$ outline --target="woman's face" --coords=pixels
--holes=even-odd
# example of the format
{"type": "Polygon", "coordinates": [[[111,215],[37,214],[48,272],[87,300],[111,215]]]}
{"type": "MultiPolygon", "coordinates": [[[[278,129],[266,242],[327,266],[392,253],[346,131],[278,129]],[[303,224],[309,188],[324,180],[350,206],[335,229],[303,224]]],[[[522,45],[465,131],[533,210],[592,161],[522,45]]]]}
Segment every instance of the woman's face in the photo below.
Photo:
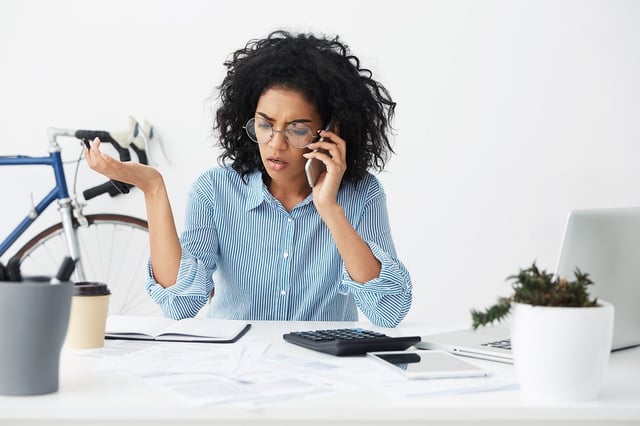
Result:
{"type": "Polygon", "coordinates": [[[304,169],[306,159],[301,155],[309,151],[305,148],[300,149],[289,145],[286,139],[284,130],[289,126],[295,126],[304,125],[308,126],[315,136],[322,125],[322,120],[315,106],[306,99],[299,91],[281,88],[270,88],[265,91],[258,100],[255,117],[260,119],[272,126],[274,130],[273,136],[269,142],[258,144],[262,161],[265,169],[273,182],[289,184],[294,183],[307,184],[304,169]]]}

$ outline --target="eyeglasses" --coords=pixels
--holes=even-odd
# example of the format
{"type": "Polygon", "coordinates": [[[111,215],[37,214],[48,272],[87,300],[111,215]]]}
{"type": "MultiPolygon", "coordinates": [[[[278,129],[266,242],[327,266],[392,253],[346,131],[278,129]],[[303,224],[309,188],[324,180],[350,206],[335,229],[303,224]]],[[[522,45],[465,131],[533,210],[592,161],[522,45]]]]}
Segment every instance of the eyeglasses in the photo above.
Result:
{"type": "Polygon", "coordinates": [[[251,118],[244,127],[248,136],[254,142],[262,144],[270,142],[275,133],[283,133],[284,138],[290,146],[300,149],[304,148],[319,138],[314,133],[311,128],[301,123],[295,122],[290,124],[283,130],[275,130],[269,122],[261,118],[251,118]]]}

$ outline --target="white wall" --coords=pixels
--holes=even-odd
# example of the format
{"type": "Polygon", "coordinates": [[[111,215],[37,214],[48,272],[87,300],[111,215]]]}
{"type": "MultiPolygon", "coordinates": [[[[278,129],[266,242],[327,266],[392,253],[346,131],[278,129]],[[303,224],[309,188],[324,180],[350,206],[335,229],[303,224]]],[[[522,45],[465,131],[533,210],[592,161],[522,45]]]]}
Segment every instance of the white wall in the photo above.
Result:
{"type": "MultiPolygon", "coordinates": [[[[47,126],[125,130],[128,114],[153,122],[165,142],[172,164],[163,161],[159,149],[153,152],[166,178],[179,227],[184,217],[185,193],[195,175],[216,163],[217,152],[211,147],[209,98],[222,77],[225,57],[252,37],[262,37],[275,27],[340,34],[392,93],[398,103],[395,145],[397,153],[381,177],[386,189],[397,250],[411,272],[415,288],[414,305],[407,320],[437,322],[468,322],[470,308],[483,306],[509,290],[504,278],[536,259],[540,266],[553,269],[566,216],[570,208],[640,205],[640,81],[640,2],[636,1],[325,1],[313,3],[283,0],[261,1],[142,1],[4,0],[0,6],[0,143],[2,153],[44,154],[47,126]]],[[[25,214],[30,202],[24,187],[32,187],[37,199],[49,175],[47,170],[5,168],[0,171],[5,196],[0,211],[0,235],[25,214]]],[[[120,211],[145,215],[139,192],[122,199],[97,199],[89,209],[120,211]]],[[[79,190],[102,181],[100,177],[83,169],[79,190]]],[[[77,144],[70,142],[65,152],[70,159],[78,155],[77,144]]]]}

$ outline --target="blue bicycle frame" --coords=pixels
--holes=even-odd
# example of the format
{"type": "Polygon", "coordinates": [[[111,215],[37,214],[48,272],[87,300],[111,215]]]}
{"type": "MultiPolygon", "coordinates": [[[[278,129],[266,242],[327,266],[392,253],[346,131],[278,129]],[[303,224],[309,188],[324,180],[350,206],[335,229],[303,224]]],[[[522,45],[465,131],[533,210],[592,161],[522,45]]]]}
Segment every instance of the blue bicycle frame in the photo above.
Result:
{"type": "MultiPolygon", "coordinates": [[[[76,261],[79,257],[79,249],[77,238],[73,229],[72,210],[72,201],[69,195],[61,154],[61,150],[58,144],[52,139],[48,157],[35,157],[19,155],[15,156],[0,156],[0,166],[11,166],[44,165],[52,167],[56,184],[44,198],[32,208],[24,218],[0,245],[0,256],[4,255],[15,242],[52,203],[57,200],[70,256],[76,261]]],[[[85,279],[80,263],[77,263],[75,272],[79,279],[85,279]]],[[[57,134],[70,136],[64,133],[57,134]]]]}

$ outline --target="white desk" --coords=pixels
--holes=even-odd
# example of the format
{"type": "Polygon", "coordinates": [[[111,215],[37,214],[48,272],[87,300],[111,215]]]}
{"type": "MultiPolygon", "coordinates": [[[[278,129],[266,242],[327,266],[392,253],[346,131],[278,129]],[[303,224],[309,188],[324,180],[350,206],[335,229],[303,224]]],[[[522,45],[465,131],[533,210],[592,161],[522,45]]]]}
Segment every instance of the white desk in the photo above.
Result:
{"type": "MultiPolygon", "coordinates": [[[[613,353],[602,390],[598,399],[584,403],[538,405],[521,401],[517,389],[445,396],[395,399],[368,389],[309,399],[275,402],[253,409],[224,405],[193,407],[173,397],[172,393],[134,377],[112,375],[95,370],[96,359],[63,351],[60,392],[48,395],[25,397],[0,397],[0,424],[39,425],[155,425],[238,425],[255,424],[279,426],[286,425],[395,425],[442,424],[453,425],[483,424],[487,425],[536,424],[555,425],[588,424],[640,424],[640,347],[613,353]]],[[[252,328],[237,346],[256,338],[269,340],[273,343],[268,350],[277,350],[296,356],[313,357],[319,360],[342,359],[304,349],[283,341],[281,336],[285,331],[347,327],[357,325],[352,323],[253,322],[252,328]]],[[[415,324],[403,324],[396,330],[381,329],[390,335],[410,335],[433,331],[415,324]]],[[[513,366],[484,361],[473,361],[496,372],[510,372],[513,366]]],[[[369,323],[356,324],[374,330],[369,323]]]]}

